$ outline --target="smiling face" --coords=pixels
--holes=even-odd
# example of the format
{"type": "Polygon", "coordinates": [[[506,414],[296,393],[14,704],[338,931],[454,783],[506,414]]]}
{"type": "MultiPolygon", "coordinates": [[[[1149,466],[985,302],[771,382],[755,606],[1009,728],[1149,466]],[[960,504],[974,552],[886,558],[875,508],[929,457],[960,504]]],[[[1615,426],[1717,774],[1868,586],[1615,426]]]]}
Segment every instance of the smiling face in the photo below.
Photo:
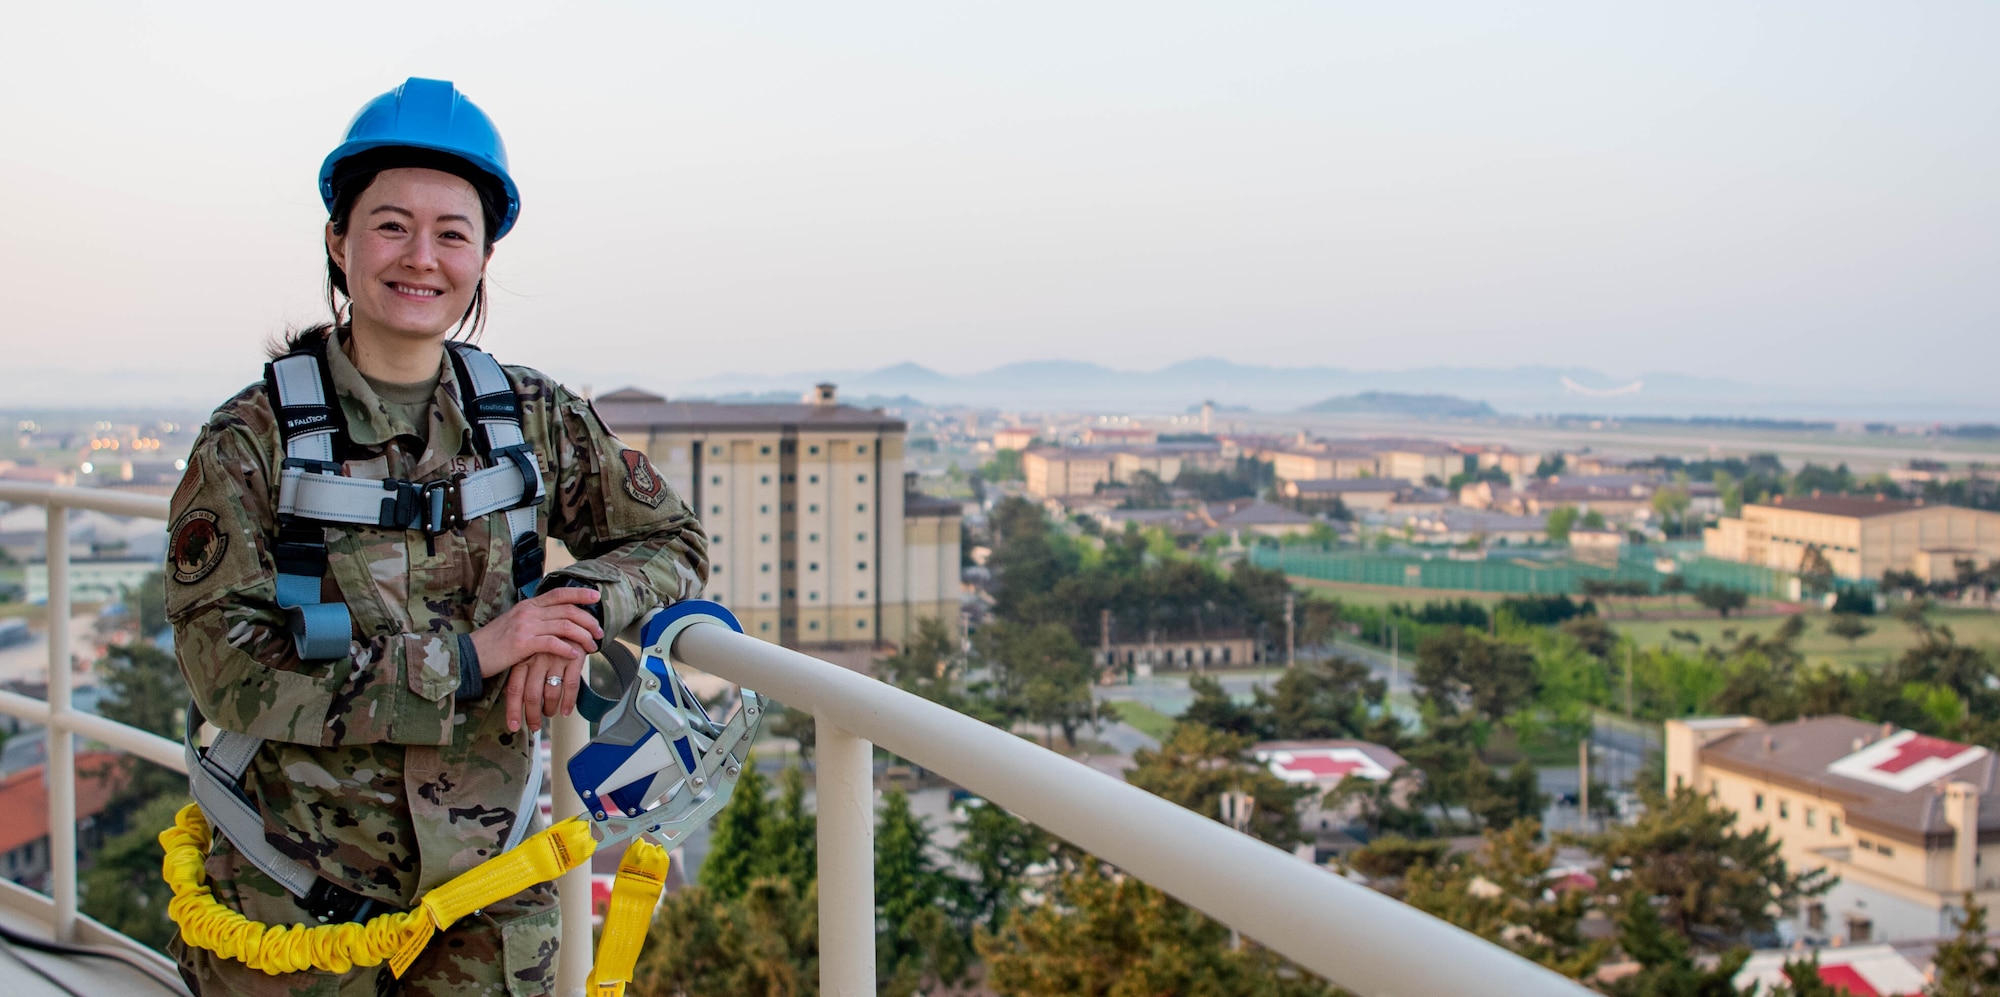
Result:
{"type": "Polygon", "coordinates": [[[355,202],[343,235],[328,224],[327,240],[330,257],[343,270],[353,309],[353,335],[359,340],[440,340],[461,320],[470,305],[487,260],[480,202],[473,185],[458,176],[430,169],[400,168],[381,172],[355,202]]]}

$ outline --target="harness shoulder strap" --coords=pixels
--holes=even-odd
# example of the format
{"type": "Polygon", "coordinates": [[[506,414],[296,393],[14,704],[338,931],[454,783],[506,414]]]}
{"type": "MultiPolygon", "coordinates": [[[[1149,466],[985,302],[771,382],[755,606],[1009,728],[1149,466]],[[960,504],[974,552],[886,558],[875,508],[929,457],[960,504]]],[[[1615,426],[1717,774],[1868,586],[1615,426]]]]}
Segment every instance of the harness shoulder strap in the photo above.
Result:
{"type": "Polygon", "coordinates": [[[266,366],[266,388],[286,451],[281,467],[278,536],[273,554],[277,569],[277,602],[285,609],[297,653],[304,660],[329,660],[346,656],[353,624],[345,604],[321,602],[321,586],[329,564],[323,529],[295,512],[296,494],[308,475],[315,480],[338,479],[342,468],[336,458],[346,439],[345,419],[336,400],[330,396],[325,337],[317,337],[266,366]]]}
{"type": "MultiPolygon", "coordinates": [[[[489,354],[467,343],[454,342],[447,344],[461,394],[460,407],[476,425],[475,442],[491,469],[510,466],[520,475],[520,489],[516,500],[504,508],[512,543],[512,567],[514,586],[521,599],[534,595],[544,570],[543,543],[536,529],[536,508],[544,497],[540,469],[533,449],[526,443],[519,398],[501,366],[489,354]]],[[[460,484],[462,507],[470,509],[483,502],[501,499],[475,493],[473,477],[460,484]]]]}

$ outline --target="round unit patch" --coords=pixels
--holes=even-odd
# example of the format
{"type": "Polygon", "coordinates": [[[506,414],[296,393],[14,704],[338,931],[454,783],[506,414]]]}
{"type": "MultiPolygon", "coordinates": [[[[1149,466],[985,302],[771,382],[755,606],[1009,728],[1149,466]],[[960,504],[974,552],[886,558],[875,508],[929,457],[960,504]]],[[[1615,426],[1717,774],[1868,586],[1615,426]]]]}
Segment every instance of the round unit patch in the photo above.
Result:
{"type": "Polygon", "coordinates": [[[210,574],[221,564],[227,547],[228,535],[220,529],[217,514],[205,509],[194,509],[184,514],[172,529],[168,553],[174,579],[181,584],[195,584],[210,574]]]}

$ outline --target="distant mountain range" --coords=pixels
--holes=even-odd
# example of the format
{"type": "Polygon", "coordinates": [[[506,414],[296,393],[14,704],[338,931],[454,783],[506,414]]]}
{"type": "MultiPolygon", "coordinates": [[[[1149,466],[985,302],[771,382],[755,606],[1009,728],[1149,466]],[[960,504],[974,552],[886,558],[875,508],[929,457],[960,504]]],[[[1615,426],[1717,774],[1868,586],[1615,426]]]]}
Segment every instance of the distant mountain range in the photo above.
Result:
{"type": "Polygon", "coordinates": [[[1482,418],[1496,416],[1495,410],[1485,402],[1469,400],[1450,395],[1432,394],[1409,394],[1369,391],[1357,395],[1337,397],[1306,407],[1301,411],[1319,413],[1371,413],[1426,418],[1482,418]]]}
{"type": "Polygon", "coordinates": [[[1857,412],[1855,395],[1836,391],[1806,394],[1725,380],[1658,372],[1633,380],[1618,380],[1588,369],[1541,366],[1502,368],[1434,367],[1400,371],[1360,371],[1329,367],[1270,367],[1205,357],[1150,371],[1119,370],[1088,362],[1051,360],[1015,363],[968,375],[947,375],[910,362],[873,370],[721,375],[681,385],[675,394],[708,397],[778,394],[795,397],[814,381],[834,381],[843,397],[914,398],[930,404],[1033,410],[1182,412],[1205,401],[1269,413],[1296,411],[1325,404],[1344,406],[1320,411],[1369,412],[1409,416],[1476,417],[1493,414],[1834,415],[1849,418],[1951,418],[1945,413],[1956,406],[1933,398],[1874,396],[1869,412],[1857,412]]]}

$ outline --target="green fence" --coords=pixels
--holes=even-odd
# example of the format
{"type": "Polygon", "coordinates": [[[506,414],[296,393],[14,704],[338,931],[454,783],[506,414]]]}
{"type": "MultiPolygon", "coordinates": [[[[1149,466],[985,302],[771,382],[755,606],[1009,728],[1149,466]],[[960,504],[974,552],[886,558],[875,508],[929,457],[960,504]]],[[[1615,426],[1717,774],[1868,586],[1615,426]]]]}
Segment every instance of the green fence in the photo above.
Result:
{"type": "MultiPolygon", "coordinates": [[[[1519,594],[1581,594],[1585,580],[1642,581],[1657,591],[1666,574],[1656,569],[1656,557],[1668,557],[1667,552],[1642,547],[1625,552],[1614,565],[1567,560],[1548,560],[1490,555],[1484,560],[1455,560],[1441,554],[1428,559],[1416,556],[1290,546],[1277,548],[1259,547],[1251,551],[1252,563],[1296,576],[1341,583],[1519,594]]],[[[1674,559],[1677,573],[1686,578],[1689,588],[1711,583],[1737,589],[1752,595],[1777,596],[1785,593],[1785,576],[1765,568],[1702,557],[1690,560],[1674,559]]]]}

